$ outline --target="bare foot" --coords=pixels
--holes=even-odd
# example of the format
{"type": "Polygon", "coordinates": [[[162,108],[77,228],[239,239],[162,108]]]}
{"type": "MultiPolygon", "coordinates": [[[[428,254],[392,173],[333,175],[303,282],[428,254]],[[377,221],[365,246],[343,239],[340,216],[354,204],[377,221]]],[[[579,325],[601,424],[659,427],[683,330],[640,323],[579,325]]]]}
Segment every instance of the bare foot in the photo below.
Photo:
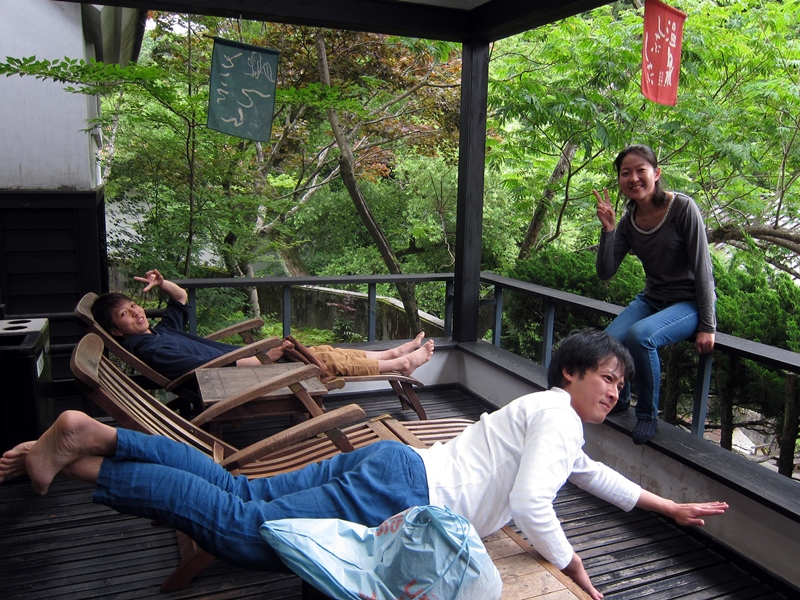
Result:
{"type": "Polygon", "coordinates": [[[390,361],[409,354],[419,349],[425,336],[424,332],[420,332],[414,339],[399,346],[387,350],[375,351],[366,351],[367,358],[369,358],[380,361],[390,361]]]}
{"type": "Polygon", "coordinates": [[[34,490],[41,495],[45,495],[54,478],[63,468],[80,458],[93,455],[107,455],[116,447],[116,433],[114,429],[100,423],[83,413],[75,411],[66,411],[60,415],[55,422],[39,439],[30,450],[26,459],[26,468],[34,490]]]}
{"type": "Polygon", "coordinates": [[[0,483],[25,475],[27,473],[25,462],[28,454],[35,442],[33,441],[27,441],[19,444],[13,448],[5,452],[0,459],[0,483]]]}
{"type": "Polygon", "coordinates": [[[409,376],[420,366],[429,361],[432,356],[434,349],[434,340],[429,340],[413,352],[389,361],[385,361],[386,367],[392,362],[392,367],[384,370],[398,371],[404,375],[409,376]]]}
{"type": "Polygon", "coordinates": [[[425,332],[419,332],[416,337],[412,340],[401,345],[396,348],[399,352],[398,356],[408,354],[420,348],[423,340],[425,336],[425,332]]]}

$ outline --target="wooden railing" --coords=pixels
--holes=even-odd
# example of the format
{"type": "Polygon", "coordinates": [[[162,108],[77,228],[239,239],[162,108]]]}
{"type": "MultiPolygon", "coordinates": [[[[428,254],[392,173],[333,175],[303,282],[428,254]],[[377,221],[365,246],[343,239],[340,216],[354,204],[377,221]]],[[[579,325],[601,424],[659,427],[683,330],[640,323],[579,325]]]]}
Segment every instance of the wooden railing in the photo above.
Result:
{"type": "MultiPolygon", "coordinates": [[[[375,341],[377,295],[375,286],[386,283],[443,281],[446,285],[443,304],[445,338],[452,336],[453,274],[416,274],[412,275],[395,275],[303,277],[230,278],[177,280],[175,282],[188,290],[191,304],[196,307],[196,290],[206,288],[281,287],[283,292],[282,322],[284,335],[289,335],[291,319],[291,287],[296,286],[349,285],[367,285],[370,310],[368,340],[375,341]]],[[[586,311],[605,317],[613,318],[623,310],[620,306],[485,272],[481,276],[481,283],[494,287],[494,296],[480,303],[494,305],[493,344],[500,346],[502,331],[503,297],[505,291],[512,291],[541,299],[544,305],[542,331],[542,363],[546,368],[550,362],[554,345],[555,317],[556,307],[573,311],[586,311]]],[[[715,351],[731,354],[757,362],[776,369],[800,373],[800,354],[721,333],[716,333],[715,351]]],[[[712,353],[699,356],[693,407],[692,434],[702,437],[706,416],[712,369],[712,353]]],[[[196,314],[192,313],[190,321],[190,330],[196,333],[196,314]]]]}
{"type": "MultiPolygon", "coordinates": [[[[504,290],[510,290],[541,299],[544,305],[544,313],[542,337],[542,364],[548,366],[552,355],[555,314],[556,307],[567,307],[571,310],[588,311],[602,316],[614,318],[624,309],[620,306],[485,272],[481,276],[481,281],[494,287],[495,323],[493,334],[493,343],[499,347],[500,341],[504,290]]],[[[723,352],[752,360],[770,367],[795,373],[800,373],[800,354],[718,332],[715,337],[715,345],[714,352],[723,352]]],[[[692,419],[692,433],[702,438],[707,412],[707,408],[712,369],[712,354],[699,355],[692,419]]]]}
{"type": "MultiPolygon", "coordinates": [[[[175,283],[188,290],[190,305],[196,306],[196,289],[227,288],[280,287],[282,291],[282,328],[284,337],[291,334],[291,288],[297,286],[312,286],[335,285],[343,286],[366,285],[369,305],[368,332],[368,342],[376,341],[377,284],[415,283],[437,281],[445,282],[444,303],[444,337],[452,336],[452,304],[454,275],[450,273],[434,274],[383,275],[357,276],[313,276],[291,277],[235,278],[193,279],[175,280],[175,283]]],[[[197,326],[196,311],[190,313],[189,330],[196,334],[197,326]]]]}

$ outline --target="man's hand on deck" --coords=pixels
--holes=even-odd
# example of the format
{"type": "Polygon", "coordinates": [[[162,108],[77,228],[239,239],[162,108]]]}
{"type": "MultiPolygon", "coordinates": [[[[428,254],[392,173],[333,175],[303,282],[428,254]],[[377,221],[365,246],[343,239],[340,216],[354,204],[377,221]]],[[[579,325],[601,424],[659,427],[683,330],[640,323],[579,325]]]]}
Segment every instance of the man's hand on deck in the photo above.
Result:
{"type": "Polygon", "coordinates": [[[686,526],[703,526],[705,523],[703,517],[723,514],[728,509],[728,504],[724,502],[718,502],[697,503],[676,503],[669,516],[675,520],[678,524],[686,526]]]}
{"type": "Polygon", "coordinates": [[[594,600],[602,600],[603,594],[596,590],[592,584],[588,574],[585,569],[580,558],[577,553],[573,553],[572,561],[561,571],[568,576],[587,593],[594,600]]]}
{"type": "Polygon", "coordinates": [[[654,511],[669,517],[681,525],[688,526],[701,526],[705,524],[703,517],[721,515],[727,510],[728,506],[726,502],[715,501],[702,503],[678,503],[643,489],[635,506],[648,510],[654,511]]]}

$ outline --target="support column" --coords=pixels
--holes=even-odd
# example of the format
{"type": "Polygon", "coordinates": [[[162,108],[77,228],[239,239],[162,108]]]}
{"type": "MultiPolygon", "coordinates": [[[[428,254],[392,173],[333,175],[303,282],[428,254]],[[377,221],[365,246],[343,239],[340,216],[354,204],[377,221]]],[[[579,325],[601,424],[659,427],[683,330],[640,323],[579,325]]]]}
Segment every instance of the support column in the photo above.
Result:
{"type": "Polygon", "coordinates": [[[485,41],[472,40],[462,45],[462,70],[457,215],[455,272],[454,277],[454,309],[453,338],[462,342],[476,341],[478,336],[478,316],[480,281],[483,199],[488,85],[489,44],[485,41]]]}

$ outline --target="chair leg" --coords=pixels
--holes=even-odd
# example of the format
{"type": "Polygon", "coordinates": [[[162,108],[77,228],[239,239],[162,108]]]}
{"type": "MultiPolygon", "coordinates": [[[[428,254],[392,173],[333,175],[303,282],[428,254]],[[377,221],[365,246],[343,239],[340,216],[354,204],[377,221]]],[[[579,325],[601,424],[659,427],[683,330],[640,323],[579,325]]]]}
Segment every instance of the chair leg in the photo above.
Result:
{"type": "Polygon", "coordinates": [[[160,592],[168,592],[181,590],[199,574],[204,569],[216,560],[213,556],[200,549],[192,539],[180,532],[176,532],[181,558],[181,562],[162,584],[160,588],[160,592]]]}
{"type": "MultiPolygon", "coordinates": [[[[313,417],[317,417],[323,415],[324,411],[308,393],[300,382],[288,385],[290,389],[303,404],[308,412],[313,417]]],[[[334,429],[329,431],[325,432],[333,444],[342,452],[350,452],[355,449],[347,437],[338,429],[334,429]]]]}
{"type": "Polygon", "coordinates": [[[412,384],[406,381],[399,382],[393,380],[389,382],[396,394],[400,400],[403,409],[411,409],[415,411],[420,420],[427,420],[427,415],[415,391],[412,384]]]}
{"type": "Polygon", "coordinates": [[[345,453],[354,451],[355,449],[348,437],[338,428],[336,428],[325,432],[325,434],[330,440],[341,452],[345,453]]]}

